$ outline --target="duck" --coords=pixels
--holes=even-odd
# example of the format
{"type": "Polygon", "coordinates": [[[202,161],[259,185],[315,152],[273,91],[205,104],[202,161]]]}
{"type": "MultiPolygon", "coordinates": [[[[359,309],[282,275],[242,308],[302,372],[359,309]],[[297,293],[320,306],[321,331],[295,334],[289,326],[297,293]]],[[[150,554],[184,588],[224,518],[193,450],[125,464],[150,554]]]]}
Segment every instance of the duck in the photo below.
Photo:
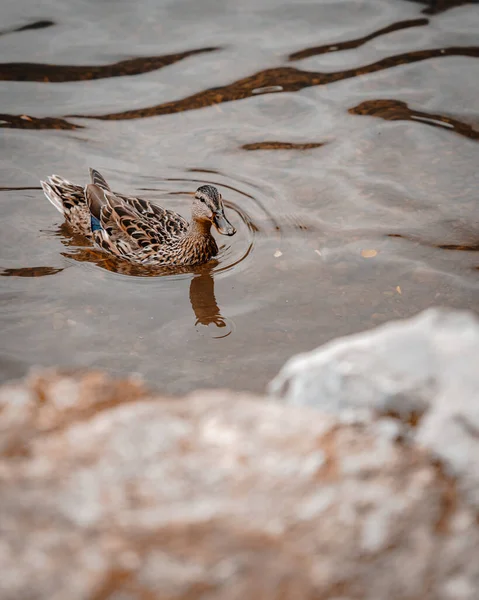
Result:
{"type": "Polygon", "coordinates": [[[221,192],[213,185],[202,185],[196,191],[193,198],[190,222],[176,212],[163,208],[144,199],[113,192],[103,176],[96,169],[90,169],[90,182],[85,187],[73,183],[57,175],[51,175],[41,182],[45,196],[61,214],[74,231],[85,237],[98,249],[116,257],[138,265],[165,267],[197,266],[207,262],[218,253],[218,246],[211,232],[212,224],[221,235],[232,236],[237,232],[226,217],[221,192]]]}

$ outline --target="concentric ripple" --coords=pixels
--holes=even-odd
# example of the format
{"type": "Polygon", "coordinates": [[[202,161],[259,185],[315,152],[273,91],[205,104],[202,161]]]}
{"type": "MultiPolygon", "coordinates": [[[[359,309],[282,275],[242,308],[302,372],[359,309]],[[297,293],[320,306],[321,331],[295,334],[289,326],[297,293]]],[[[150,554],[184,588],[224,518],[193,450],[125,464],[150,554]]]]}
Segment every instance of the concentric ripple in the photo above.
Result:
{"type": "MultiPolygon", "coordinates": [[[[61,238],[63,244],[70,249],[62,255],[67,258],[94,265],[117,275],[139,277],[167,277],[172,278],[200,274],[206,271],[212,274],[223,274],[236,268],[244,267],[244,263],[252,253],[259,226],[255,222],[255,215],[263,209],[261,203],[248,193],[236,186],[224,185],[212,179],[210,174],[208,179],[201,178],[170,178],[158,183],[157,187],[144,187],[131,191],[132,195],[137,195],[179,213],[189,219],[190,208],[193,190],[206,183],[217,185],[221,190],[227,215],[237,231],[233,237],[220,236],[213,226],[212,231],[216,238],[219,249],[218,255],[204,265],[192,267],[155,267],[132,264],[104,253],[91,246],[85,239],[77,235],[66,225],[61,226],[57,233],[61,238]]],[[[264,221],[264,215],[260,218],[264,221]]]]}

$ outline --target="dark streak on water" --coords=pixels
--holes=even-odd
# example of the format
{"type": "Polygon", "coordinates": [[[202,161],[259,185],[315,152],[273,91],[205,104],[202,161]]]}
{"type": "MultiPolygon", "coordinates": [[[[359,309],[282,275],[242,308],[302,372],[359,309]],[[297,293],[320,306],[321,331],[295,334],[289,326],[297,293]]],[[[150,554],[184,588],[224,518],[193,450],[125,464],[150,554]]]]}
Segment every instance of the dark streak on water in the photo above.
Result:
{"type": "MultiPolygon", "coordinates": [[[[103,115],[87,115],[75,114],[70,117],[108,120],[137,119],[192,110],[243,99],[253,95],[297,91],[309,87],[328,84],[402,65],[444,56],[462,56],[479,57],[479,47],[448,47],[412,52],[389,57],[357,69],[328,73],[305,71],[285,67],[266,70],[225,86],[210,89],[177,101],[170,102],[147,108],[103,115]]],[[[65,82],[135,75],[159,69],[196,54],[217,51],[219,47],[210,47],[162,56],[130,59],[109,65],[97,66],[50,65],[29,63],[0,63],[0,79],[21,81],[65,82]]],[[[358,47],[375,38],[403,29],[427,25],[428,19],[415,19],[394,23],[355,40],[307,48],[289,55],[289,61],[298,60],[329,52],[336,52],[358,47]]],[[[429,117],[423,112],[407,110],[407,105],[397,101],[380,100],[363,103],[350,111],[357,114],[367,114],[389,119],[414,119],[426,121],[429,117]]],[[[38,118],[27,115],[14,115],[0,114],[0,127],[28,129],[76,129],[82,127],[59,117],[38,118]]],[[[476,140],[477,132],[467,125],[456,120],[436,115],[430,117],[436,121],[433,125],[451,128],[458,133],[476,140]]],[[[297,145],[297,150],[318,147],[315,143],[297,145]]],[[[262,147],[256,144],[245,144],[242,149],[255,150],[262,147]]],[[[273,144],[276,150],[284,147],[281,142],[263,142],[263,144],[273,144]]]]}
{"type": "Polygon", "coordinates": [[[27,115],[18,115],[4,114],[0,113],[0,128],[40,130],[47,129],[71,130],[82,129],[83,126],[74,124],[69,122],[64,119],[52,117],[48,117],[40,118],[27,115]]]}
{"type": "Polygon", "coordinates": [[[62,271],[62,268],[56,268],[45,266],[38,266],[36,267],[30,267],[6,269],[0,272],[0,276],[17,277],[41,277],[45,276],[54,275],[62,271]]]}
{"type": "Polygon", "coordinates": [[[89,66],[59,65],[28,63],[0,63],[0,80],[21,81],[32,81],[48,83],[54,83],[92,80],[123,76],[131,76],[158,70],[192,56],[217,51],[219,47],[209,47],[172,54],[152,57],[138,57],[103,66],[89,66]]]}
{"type": "Polygon", "coordinates": [[[318,148],[324,145],[324,142],[293,143],[289,142],[269,141],[263,141],[261,142],[251,143],[242,145],[241,148],[244,150],[252,151],[259,150],[306,150],[311,149],[318,148]]]}
{"type": "Polygon", "coordinates": [[[457,119],[443,115],[410,109],[406,103],[401,101],[386,99],[377,99],[363,102],[357,106],[348,110],[352,114],[370,116],[376,117],[391,121],[398,120],[407,120],[420,122],[432,126],[454,131],[456,133],[471,139],[479,139],[479,132],[474,129],[469,125],[457,119]]]}
{"type": "Polygon", "coordinates": [[[0,191],[15,191],[36,190],[42,190],[41,186],[24,186],[4,187],[0,186],[0,191]]]}
{"type": "MultiPolygon", "coordinates": [[[[303,71],[295,68],[283,67],[265,70],[225,86],[210,89],[177,101],[173,101],[147,108],[101,115],[74,114],[69,117],[77,118],[109,120],[140,119],[198,109],[243,99],[257,94],[257,90],[267,90],[261,94],[299,91],[309,87],[329,84],[350,78],[357,77],[402,65],[440,57],[455,56],[479,57],[479,47],[448,47],[412,52],[389,57],[357,69],[328,73],[303,71]],[[267,91],[272,87],[276,88],[274,92],[267,91]]],[[[14,115],[0,114],[0,127],[28,129],[75,129],[83,127],[58,117],[37,118],[27,115],[14,115]]],[[[475,131],[455,120],[452,128],[464,135],[469,130],[468,137],[475,138],[475,131]]]]}
{"type": "Polygon", "coordinates": [[[407,20],[394,23],[384,28],[380,29],[360,38],[343,42],[339,42],[332,44],[328,44],[314,47],[295,52],[289,55],[288,60],[293,61],[299,60],[326,53],[342,51],[359,47],[376,38],[402,29],[427,25],[430,20],[423,18],[421,19],[407,20]]]}
{"type": "Polygon", "coordinates": [[[50,20],[39,20],[41,21],[36,21],[25,25],[14,28],[4,29],[6,30],[0,30],[0,35],[5,35],[11,33],[21,32],[31,30],[35,30],[47,28],[56,24],[50,20]]]}

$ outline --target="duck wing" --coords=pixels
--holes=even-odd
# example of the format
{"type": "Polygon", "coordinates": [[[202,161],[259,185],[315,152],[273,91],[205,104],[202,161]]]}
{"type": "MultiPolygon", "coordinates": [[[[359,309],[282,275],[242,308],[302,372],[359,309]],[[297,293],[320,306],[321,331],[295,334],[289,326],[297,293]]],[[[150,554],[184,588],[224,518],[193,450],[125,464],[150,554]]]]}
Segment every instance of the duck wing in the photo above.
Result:
{"type": "Polygon", "coordinates": [[[156,227],[160,229],[166,239],[170,239],[176,237],[187,230],[189,225],[187,220],[176,212],[166,209],[141,198],[119,195],[123,200],[135,209],[136,212],[144,218],[154,223],[156,227]]]}
{"type": "Polygon", "coordinates": [[[165,242],[165,238],[152,222],[146,219],[136,211],[134,207],[112,192],[107,191],[95,184],[88,184],[85,189],[85,194],[90,212],[92,236],[96,244],[103,249],[118,256],[131,258],[148,248],[156,248],[165,242]]]}
{"type": "MultiPolygon", "coordinates": [[[[129,196],[115,192],[115,196],[123,201],[134,209],[138,215],[151,222],[162,232],[163,238],[168,239],[176,237],[187,230],[189,222],[176,212],[163,208],[141,198],[129,196]]],[[[92,183],[96,185],[105,191],[111,191],[110,187],[103,176],[97,170],[90,168],[90,175],[92,183]]]]}

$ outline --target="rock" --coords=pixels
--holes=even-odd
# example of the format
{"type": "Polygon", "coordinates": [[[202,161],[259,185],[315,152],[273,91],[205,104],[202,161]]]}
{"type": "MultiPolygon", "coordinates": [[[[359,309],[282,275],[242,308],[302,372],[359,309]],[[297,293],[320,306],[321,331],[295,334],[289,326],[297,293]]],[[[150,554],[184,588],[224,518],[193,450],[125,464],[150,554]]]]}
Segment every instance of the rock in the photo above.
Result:
{"type": "Polygon", "coordinates": [[[271,396],[289,405],[302,406],[315,406],[323,412],[340,416],[343,420],[347,417],[369,419],[374,415],[386,415],[398,417],[403,423],[416,425],[413,432],[416,442],[431,450],[434,456],[440,459],[450,475],[459,476],[462,489],[468,492],[470,500],[479,508],[479,320],[473,313],[434,308],[426,311],[411,319],[387,323],[371,331],[335,340],[311,352],[293,357],[270,384],[269,389],[271,396]]]}
{"type": "Polygon", "coordinates": [[[321,414],[315,408],[285,406],[247,395],[221,391],[196,393],[181,399],[149,396],[139,382],[117,382],[102,374],[72,374],[49,371],[1,388],[0,531],[0,598],[4,600],[157,600],[330,599],[475,600],[479,586],[477,509],[426,449],[400,439],[400,423],[387,417],[373,416],[369,420],[344,422],[332,414],[321,414]]]}
{"type": "Polygon", "coordinates": [[[87,419],[98,411],[125,402],[132,402],[147,395],[147,390],[140,380],[133,378],[121,381],[114,380],[106,374],[98,371],[81,373],[77,371],[75,376],[69,376],[68,371],[59,372],[54,369],[45,369],[40,371],[33,370],[24,384],[7,384],[2,387],[0,393],[0,456],[8,456],[28,454],[32,443],[39,434],[60,429],[75,420],[87,419]]]}

